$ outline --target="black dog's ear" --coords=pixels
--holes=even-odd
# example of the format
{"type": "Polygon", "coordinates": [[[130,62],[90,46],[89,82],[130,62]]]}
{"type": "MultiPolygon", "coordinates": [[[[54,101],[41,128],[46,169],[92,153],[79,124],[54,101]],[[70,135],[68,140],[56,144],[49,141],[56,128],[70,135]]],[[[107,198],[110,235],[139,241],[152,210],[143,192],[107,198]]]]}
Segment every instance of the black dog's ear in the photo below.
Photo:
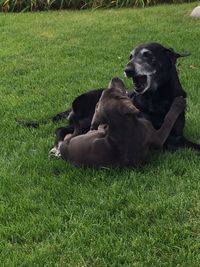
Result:
{"type": "Polygon", "coordinates": [[[166,47],[166,51],[171,60],[173,64],[176,64],[177,59],[181,57],[186,57],[192,55],[188,52],[182,53],[182,54],[175,52],[172,48],[168,48],[168,50],[166,47]]]}
{"type": "Polygon", "coordinates": [[[117,77],[113,77],[110,82],[108,86],[108,89],[114,88],[115,89],[121,91],[121,92],[126,93],[126,89],[124,84],[122,80],[117,77]]]}

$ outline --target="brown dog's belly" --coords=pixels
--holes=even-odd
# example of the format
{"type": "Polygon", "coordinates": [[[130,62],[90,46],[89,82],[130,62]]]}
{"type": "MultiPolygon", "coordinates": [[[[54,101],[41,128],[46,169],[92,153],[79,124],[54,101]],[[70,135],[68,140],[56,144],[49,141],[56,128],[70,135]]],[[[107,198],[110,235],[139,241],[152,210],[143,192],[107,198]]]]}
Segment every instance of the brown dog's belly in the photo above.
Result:
{"type": "MultiPolygon", "coordinates": [[[[145,158],[148,151],[148,147],[141,147],[137,146],[126,149],[121,150],[112,144],[108,141],[107,137],[101,137],[101,134],[97,133],[92,134],[87,134],[78,136],[71,139],[70,143],[63,142],[60,148],[61,157],[65,160],[70,162],[77,166],[96,167],[135,167],[142,164],[145,158]]],[[[95,131],[93,132],[99,132],[95,131]]]]}

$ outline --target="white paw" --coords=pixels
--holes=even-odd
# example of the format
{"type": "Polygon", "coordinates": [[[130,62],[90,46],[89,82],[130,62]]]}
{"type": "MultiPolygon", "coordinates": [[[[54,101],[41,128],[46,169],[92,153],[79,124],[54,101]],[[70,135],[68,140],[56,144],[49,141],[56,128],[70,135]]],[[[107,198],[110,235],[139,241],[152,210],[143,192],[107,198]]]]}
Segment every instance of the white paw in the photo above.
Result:
{"type": "Polygon", "coordinates": [[[54,157],[59,158],[61,157],[60,151],[58,147],[54,147],[49,151],[48,156],[50,158],[54,157]]]}

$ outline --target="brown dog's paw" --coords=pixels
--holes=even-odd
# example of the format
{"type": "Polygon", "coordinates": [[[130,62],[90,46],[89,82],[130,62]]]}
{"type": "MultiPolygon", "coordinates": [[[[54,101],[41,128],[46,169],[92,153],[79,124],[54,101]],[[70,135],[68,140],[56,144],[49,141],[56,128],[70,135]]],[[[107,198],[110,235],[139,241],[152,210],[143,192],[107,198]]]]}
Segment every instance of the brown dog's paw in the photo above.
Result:
{"type": "Polygon", "coordinates": [[[186,99],[181,96],[180,97],[176,97],[173,102],[172,107],[173,105],[173,108],[177,109],[179,111],[184,111],[186,107],[186,99]]]}

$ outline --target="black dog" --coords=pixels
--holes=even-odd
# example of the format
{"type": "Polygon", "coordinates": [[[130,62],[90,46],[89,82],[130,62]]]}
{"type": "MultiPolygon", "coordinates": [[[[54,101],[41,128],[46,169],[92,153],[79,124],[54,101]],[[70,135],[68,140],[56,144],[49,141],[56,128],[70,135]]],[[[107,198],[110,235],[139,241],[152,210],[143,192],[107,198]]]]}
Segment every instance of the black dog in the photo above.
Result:
{"type": "MultiPolygon", "coordinates": [[[[131,95],[132,100],[134,104],[143,114],[146,117],[151,121],[155,129],[159,129],[163,122],[166,113],[168,112],[175,97],[181,96],[186,97],[186,94],[181,85],[178,76],[176,68],[176,62],[178,58],[188,56],[188,54],[179,54],[173,51],[173,49],[168,49],[157,43],[151,43],[138,46],[130,53],[130,60],[125,69],[125,73],[127,77],[132,78],[135,85],[135,89],[131,95]]],[[[165,148],[172,149],[176,149],[182,147],[189,147],[200,151],[200,145],[187,140],[183,135],[183,131],[185,123],[185,110],[179,116],[165,144],[165,148]]]]}
{"type": "MultiPolygon", "coordinates": [[[[133,79],[135,86],[134,90],[128,93],[133,103],[140,111],[142,116],[148,119],[156,129],[159,129],[163,123],[165,117],[170,108],[173,101],[176,97],[181,96],[185,98],[186,94],[181,85],[178,76],[176,68],[176,62],[178,58],[188,56],[188,54],[179,54],[173,51],[173,49],[168,49],[157,43],[150,43],[138,46],[131,52],[129,61],[125,69],[126,76],[133,79]]],[[[75,135],[87,132],[90,128],[91,120],[95,110],[95,106],[101,96],[103,89],[97,89],[79,96],[74,101],[72,105],[72,111],[69,116],[69,126],[64,128],[58,128],[56,131],[56,142],[63,141],[66,134],[71,133],[75,135]]],[[[200,145],[187,140],[183,135],[183,130],[185,123],[185,112],[182,112],[178,118],[165,144],[165,148],[174,150],[179,148],[188,147],[200,151],[200,145]]]]}

